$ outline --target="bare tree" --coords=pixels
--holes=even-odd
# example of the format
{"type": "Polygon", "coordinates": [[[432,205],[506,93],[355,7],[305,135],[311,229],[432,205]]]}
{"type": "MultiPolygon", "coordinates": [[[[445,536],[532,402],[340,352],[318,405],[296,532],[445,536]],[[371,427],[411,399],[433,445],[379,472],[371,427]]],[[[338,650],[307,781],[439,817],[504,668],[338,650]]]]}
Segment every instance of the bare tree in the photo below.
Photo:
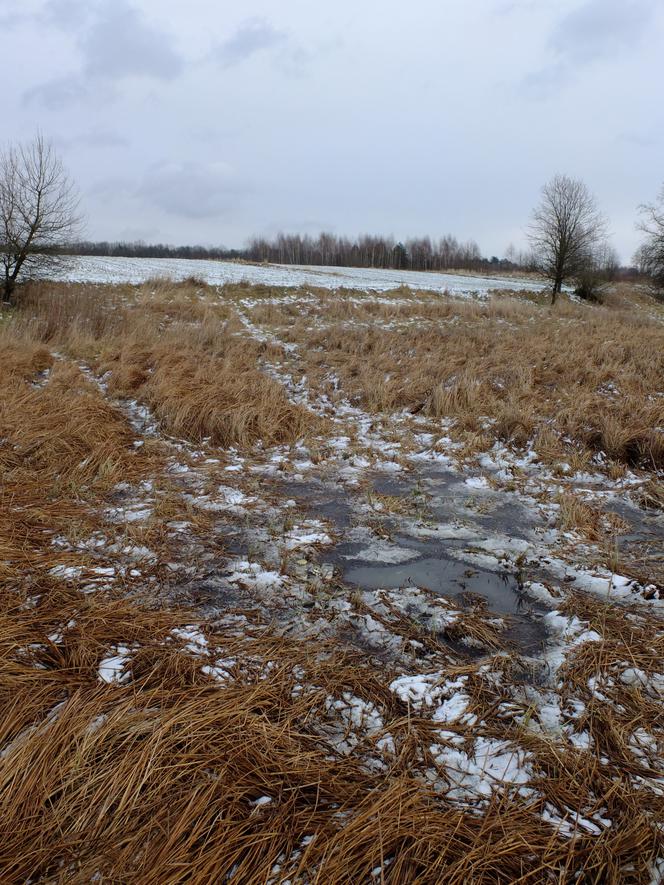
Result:
{"type": "Polygon", "coordinates": [[[639,230],[645,234],[645,240],[639,248],[635,257],[640,269],[651,277],[654,288],[659,292],[664,291],[664,187],[663,185],[655,203],[643,205],[639,207],[641,219],[637,226],[639,230]]]}
{"type": "Polygon", "coordinates": [[[528,229],[528,238],[539,268],[552,282],[552,305],[567,279],[577,277],[587,266],[607,235],[607,221],[597,207],[596,201],[583,182],[564,175],[556,175],[542,189],[542,200],[534,211],[528,229]]]}
{"type": "Polygon", "coordinates": [[[2,263],[4,300],[12,300],[17,280],[21,271],[31,265],[42,264],[52,260],[54,251],[77,233],[80,222],[78,211],[79,203],[77,189],[64,168],[52,145],[39,134],[28,144],[11,145],[0,154],[0,259],[2,263]]]}

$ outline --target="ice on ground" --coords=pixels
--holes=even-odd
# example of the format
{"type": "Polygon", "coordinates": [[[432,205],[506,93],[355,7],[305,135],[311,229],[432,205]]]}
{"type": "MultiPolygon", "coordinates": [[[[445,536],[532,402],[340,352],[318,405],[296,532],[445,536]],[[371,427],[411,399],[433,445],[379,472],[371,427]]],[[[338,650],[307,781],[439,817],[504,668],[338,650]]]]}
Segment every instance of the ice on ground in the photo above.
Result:
{"type": "Polygon", "coordinates": [[[265,569],[261,564],[244,560],[236,560],[228,566],[232,570],[228,577],[228,581],[249,588],[254,588],[258,591],[281,589],[284,585],[286,579],[278,572],[265,569]]]}
{"type": "Polygon", "coordinates": [[[332,543],[332,540],[325,529],[323,523],[317,520],[308,520],[300,524],[295,526],[284,535],[284,546],[289,550],[293,550],[298,548],[316,544],[328,545],[332,543]]]}
{"type": "Polygon", "coordinates": [[[554,702],[548,703],[541,706],[538,711],[539,722],[542,728],[546,731],[555,734],[560,732],[562,728],[560,703],[557,698],[554,702]]]}
{"type": "Polygon", "coordinates": [[[548,605],[554,605],[561,600],[556,598],[544,584],[537,582],[528,581],[523,583],[523,589],[526,594],[532,598],[548,605]]]}
{"type": "Polygon", "coordinates": [[[353,560],[361,560],[365,562],[375,562],[383,564],[399,564],[420,557],[420,553],[411,549],[400,547],[378,539],[372,546],[363,548],[357,552],[350,554],[344,554],[342,558],[353,560]]]}
{"type": "Polygon", "coordinates": [[[646,693],[654,698],[658,699],[664,697],[664,674],[660,673],[647,674],[639,668],[633,667],[629,667],[624,670],[620,676],[620,680],[624,685],[637,687],[643,689],[646,693]]]}
{"type": "Polygon", "coordinates": [[[457,747],[437,744],[431,746],[430,750],[438,765],[444,770],[444,774],[449,783],[448,798],[463,802],[481,799],[489,799],[494,791],[515,788],[524,788],[532,778],[533,774],[530,758],[526,752],[507,741],[483,737],[478,737],[469,753],[457,747]]]}
{"type": "Polygon", "coordinates": [[[470,698],[465,692],[457,692],[448,699],[443,702],[435,711],[432,718],[435,722],[450,723],[457,721],[465,714],[469,704],[470,698]]]}
{"type": "Polygon", "coordinates": [[[252,496],[248,496],[240,490],[226,486],[220,486],[217,490],[217,494],[221,495],[225,503],[229,505],[236,505],[252,503],[257,499],[252,496]]]}
{"type": "Polygon", "coordinates": [[[126,507],[113,507],[105,509],[105,515],[110,522],[120,523],[124,522],[129,523],[144,521],[148,519],[152,514],[152,508],[141,504],[133,504],[126,507]]]}
{"type": "Polygon", "coordinates": [[[595,814],[592,821],[578,812],[565,807],[565,814],[561,815],[553,805],[547,802],[541,813],[542,819],[553,826],[556,832],[565,837],[571,838],[580,832],[597,836],[601,834],[604,829],[612,825],[612,821],[595,814]]]}
{"type": "Polygon", "coordinates": [[[92,573],[101,577],[111,577],[115,576],[116,572],[115,567],[94,567],[90,569],[92,573]]]}
{"type": "Polygon", "coordinates": [[[471,529],[465,526],[458,524],[444,523],[429,525],[416,523],[408,527],[409,534],[415,537],[428,538],[440,540],[471,540],[479,544],[483,540],[478,533],[477,529],[471,529]]]}
{"type": "Polygon", "coordinates": [[[108,548],[110,552],[121,552],[123,555],[136,562],[144,561],[153,562],[157,560],[157,555],[150,549],[142,545],[113,545],[108,548]]]}
{"type": "Polygon", "coordinates": [[[72,566],[59,565],[52,567],[48,572],[54,577],[60,578],[64,580],[76,580],[80,578],[84,569],[79,566],[72,566]]]}
{"type": "Polygon", "coordinates": [[[471,488],[476,489],[489,489],[490,485],[486,477],[479,476],[477,477],[470,477],[465,479],[465,485],[471,488]]]}
{"type": "Polygon", "coordinates": [[[427,674],[419,674],[411,676],[402,676],[394,680],[389,687],[402,701],[418,711],[426,707],[432,707],[440,699],[442,692],[440,685],[442,674],[438,672],[427,674]]]}
{"type": "Polygon", "coordinates": [[[544,657],[552,673],[555,674],[563,663],[570,650],[586,642],[599,642],[603,639],[596,631],[588,629],[588,625],[579,620],[576,616],[567,616],[562,614],[556,610],[547,613],[543,618],[543,621],[549,632],[559,640],[551,644],[545,653],[544,657]]]}
{"type": "Polygon", "coordinates": [[[576,732],[571,728],[566,728],[565,733],[568,739],[576,749],[587,750],[591,747],[591,735],[587,732],[576,732]]]}
{"type": "Polygon", "coordinates": [[[208,640],[197,625],[189,625],[183,627],[172,629],[171,634],[175,637],[182,640],[186,643],[185,648],[190,653],[195,655],[206,654],[208,647],[208,640]]]}
{"type": "Polygon", "coordinates": [[[472,724],[475,718],[465,713],[471,700],[463,689],[469,679],[466,675],[447,680],[440,672],[397,677],[390,685],[390,690],[417,712],[421,713],[428,709],[432,710],[432,720],[441,723],[451,723],[461,719],[472,724]]]}
{"type": "Polygon", "coordinates": [[[235,659],[224,659],[216,661],[214,665],[205,664],[201,667],[201,671],[216,681],[225,682],[231,677],[230,671],[237,663],[235,659]]]}
{"type": "Polygon", "coordinates": [[[336,699],[330,698],[326,703],[327,709],[337,711],[346,725],[360,732],[370,736],[382,731],[384,725],[382,717],[376,706],[372,702],[366,701],[349,692],[343,692],[341,698],[336,699]]]}
{"type": "Polygon", "coordinates": [[[125,682],[130,678],[130,674],[126,670],[126,665],[129,659],[130,649],[125,646],[119,645],[108,655],[100,661],[98,668],[98,676],[101,681],[108,683],[120,683],[125,682]]]}

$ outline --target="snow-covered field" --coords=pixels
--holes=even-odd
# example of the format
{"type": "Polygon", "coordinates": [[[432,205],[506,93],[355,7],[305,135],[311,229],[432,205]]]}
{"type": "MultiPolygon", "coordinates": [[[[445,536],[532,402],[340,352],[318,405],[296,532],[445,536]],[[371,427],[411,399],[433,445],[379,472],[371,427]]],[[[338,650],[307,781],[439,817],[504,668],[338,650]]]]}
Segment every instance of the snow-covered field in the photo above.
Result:
{"type": "Polygon", "coordinates": [[[331,267],[311,267],[295,265],[255,265],[221,261],[84,256],[63,259],[59,265],[48,270],[49,278],[63,281],[101,283],[140,283],[152,278],[182,280],[195,275],[213,286],[244,281],[276,286],[300,287],[305,285],[334,289],[342,287],[363,290],[385,291],[404,285],[414,289],[446,291],[456,295],[485,294],[492,290],[541,291],[547,286],[544,282],[506,277],[468,276],[443,273],[429,273],[405,270],[331,267]]]}

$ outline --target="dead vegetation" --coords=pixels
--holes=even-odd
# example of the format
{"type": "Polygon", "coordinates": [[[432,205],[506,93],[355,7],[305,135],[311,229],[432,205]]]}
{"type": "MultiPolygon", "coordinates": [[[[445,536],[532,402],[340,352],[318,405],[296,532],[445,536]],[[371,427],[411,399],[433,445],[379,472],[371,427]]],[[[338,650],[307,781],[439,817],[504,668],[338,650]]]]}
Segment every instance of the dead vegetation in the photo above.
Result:
{"type": "MultiPolygon", "coordinates": [[[[661,629],[634,612],[589,602],[572,610],[603,638],[578,646],[562,673],[563,700],[585,699],[583,719],[566,714],[566,723],[591,736],[590,753],[530,727],[534,712],[510,691],[519,680],[520,660],[502,650],[499,632],[476,607],[451,632],[497,650],[489,676],[474,664],[454,662],[436,638],[403,630],[440,664],[440,680],[466,677],[470,719],[445,728],[394,695],[388,684],[399,674],[390,664],[316,639],[285,638],[250,611],[229,611],[229,620],[203,621],[199,612],[174,605],[158,563],[110,591],[89,589],[95,563],[114,564],[113,546],[148,544],[165,563],[175,556],[167,525],[182,516],[205,532],[207,515],[195,513],[163,475],[168,459],[164,442],[132,427],[115,398],[131,397],[149,406],[167,433],[247,452],[257,444],[291,443],[327,428],[310,411],[289,401],[282,386],[262,370],[261,361],[285,358],[276,345],[247,339],[232,304],[207,301],[195,279],[179,289],[153,283],[138,290],[68,290],[53,298],[46,287],[34,289],[21,311],[0,329],[0,881],[9,883],[164,882],[422,883],[559,882],[644,883],[662,850],[662,796],[645,783],[658,777],[655,751],[646,744],[639,762],[630,748],[636,733],[658,733],[662,702],[647,686],[664,654],[661,629]],[[449,769],[438,761],[433,747],[450,739],[460,735],[459,765],[478,739],[502,741],[527,756],[533,777],[527,794],[508,784],[470,805],[455,800],[449,769]],[[147,526],[109,525],[101,514],[118,503],[118,486],[142,482],[156,486],[161,494],[147,526]],[[381,725],[368,734],[354,727],[348,697],[370,703],[380,714],[381,725]],[[100,665],[116,653],[122,657],[121,670],[111,682],[100,678],[100,665]],[[85,543],[103,526],[106,559],[95,560],[85,543]],[[82,569],[64,581],[52,573],[57,565],[82,569]],[[589,830],[575,814],[612,822],[589,830]],[[66,550],[57,545],[62,535],[72,543],[66,550]]],[[[409,381],[414,339],[355,339],[347,330],[348,344],[334,336],[325,357],[357,396],[368,397],[371,378],[392,354],[390,375],[377,390],[381,409],[412,403],[424,380],[409,381]]],[[[480,362],[457,391],[440,393],[437,409],[477,422],[487,401],[480,362]]],[[[436,351],[430,331],[424,345],[425,372],[462,356],[450,337],[436,351]]],[[[561,516],[571,528],[586,530],[596,515],[577,502],[564,500],[561,516]]],[[[510,404],[517,391],[540,391],[534,370],[511,368],[510,404]]],[[[412,511],[417,504],[384,494],[373,499],[389,516],[412,511]]],[[[484,361],[494,361],[485,329],[484,361]]],[[[643,491],[657,498],[656,482],[643,491]]]]}
{"type": "Polygon", "coordinates": [[[236,337],[222,343],[220,355],[208,356],[179,343],[177,331],[173,331],[171,341],[149,347],[142,343],[124,345],[104,362],[104,366],[110,374],[110,390],[117,394],[136,397],[150,407],[166,431],[196,442],[208,439],[214,446],[246,448],[259,441],[266,445],[292,444],[318,429],[318,422],[305,410],[289,402],[281,386],[257,368],[257,353],[236,337]]]}
{"type": "MultiPolygon", "coordinates": [[[[652,821],[662,813],[661,800],[637,793],[615,777],[614,763],[635,766],[624,746],[631,733],[630,717],[642,717],[644,698],[633,687],[622,690],[624,714],[618,721],[603,704],[589,702],[584,722],[611,764],[600,770],[585,752],[562,752],[544,738],[528,734],[501,711],[501,695],[466,668],[471,677],[472,710],[487,720],[488,734],[520,738],[531,756],[542,798],[525,802],[510,791],[492,799],[482,813],[469,813],[427,784],[426,771],[437,763],[420,751],[435,739],[430,720],[418,718],[384,689],[385,677],[360,658],[263,635],[237,638],[208,629],[206,648],[192,651],[178,632],[196,616],[184,611],[151,611],[118,599],[42,585],[29,604],[6,592],[0,617],[1,746],[0,779],[0,870],[4,881],[87,882],[96,877],[121,882],[210,882],[234,875],[239,881],[368,882],[378,867],[385,882],[554,881],[643,882],[658,843],[652,821]],[[366,754],[373,755],[380,732],[349,754],[333,749],[326,738],[340,727],[329,714],[328,698],[341,699],[347,691],[378,704],[396,747],[379,772],[367,768],[366,754]],[[544,805],[566,816],[572,807],[613,820],[599,838],[578,827],[574,838],[556,836],[538,815],[544,805]],[[121,680],[105,685],[96,674],[101,660],[120,645],[130,650],[121,680]],[[222,682],[207,674],[220,657],[226,663],[222,682]]],[[[589,674],[605,673],[624,655],[619,632],[610,645],[584,645],[568,676],[583,691],[589,674]]],[[[464,727],[458,732],[468,738],[482,732],[464,727]]]]}
{"type": "Polygon", "coordinates": [[[322,386],[330,373],[340,379],[344,390],[370,411],[385,412],[404,409],[438,418],[453,418],[457,431],[476,433],[484,428],[495,438],[521,446],[531,442],[537,451],[561,458],[577,449],[603,453],[610,461],[659,469],[664,465],[664,400],[661,395],[664,372],[663,324],[633,302],[631,309],[560,304],[554,312],[528,301],[495,297],[487,303],[424,299],[394,306],[387,299],[371,304],[359,299],[339,305],[329,299],[319,303],[315,324],[308,318],[293,325],[287,339],[300,343],[310,377],[318,377],[322,386]],[[370,322],[379,316],[380,324],[370,322]]]}
{"type": "Polygon", "coordinates": [[[654,510],[664,510],[664,483],[655,478],[652,478],[644,483],[636,492],[636,498],[643,507],[654,510]]]}
{"type": "Polygon", "coordinates": [[[75,357],[84,357],[105,376],[110,391],[116,395],[133,397],[150,406],[166,431],[198,443],[207,438],[213,445],[249,447],[260,441],[265,445],[283,443],[290,444],[320,429],[320,422],[308,411],[289,402],[281,385],[259,370],[260,360],[270,353],[270,345],[262,345],[237,334],[242,327],[234,310],[228,303],[206,300],[198,282],[190,279],[177,287],[158,281],[118,292],[111,287],[87,288],[76,285],[54,293],[44,284],[33,284],[21,301],[23,333],[36,341],[59,347],[75,357]]]}
{"type": "Polygon", "coordinates": [[[592,541],[599,541],[608,537],[613,537],[627,530],[628,526],[624,520],[614,513],[605,511],[584,501],[579,495],[570,491],[560,493],[558,497],[559,514],[558,523],[562,531],[575,531],[592,541]]]}

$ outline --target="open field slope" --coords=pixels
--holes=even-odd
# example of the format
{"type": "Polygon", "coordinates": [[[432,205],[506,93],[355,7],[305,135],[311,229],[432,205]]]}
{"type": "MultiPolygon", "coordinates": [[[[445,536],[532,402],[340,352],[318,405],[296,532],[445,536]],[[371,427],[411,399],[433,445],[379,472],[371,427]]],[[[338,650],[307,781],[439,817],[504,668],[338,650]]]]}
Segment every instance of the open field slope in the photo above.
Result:
{"type": "Polygon", "coordinates": [[[245,282],[275,286],[299,287],[304,285],[333,289],[342,288],[383,291],[403,285],[416,289],[427,289],[440,292],[448,291],[458,295],[473,293],[485,294],[491,289],[524,291],[529,290],[540,291],[546,287],[542,281],[501,276],[495,277],[373,268],[314,267],[294,265],[258,264],[205,260],[129,258],[115,257],[80,256],[62,259],[59,265],[48,269],[49,278],[60,281],[100,283],[142,283],[150,279],[161,278],[182,281],[189,277],[196,277],[211,285],[245,282]]]}
{"type": "Polygon", "coordinates": [[[137,285],[34,283],[22,289],[19,307],[0,316],[0,880],[4,883],[420,883],[657,883],[664,873],[664,327],[658,306],[624,290],[592,309],[563,299],[554,311],[532,294],[455,298],[424,290],[332,292],[326,287],[151,281],[137,285]]]}

